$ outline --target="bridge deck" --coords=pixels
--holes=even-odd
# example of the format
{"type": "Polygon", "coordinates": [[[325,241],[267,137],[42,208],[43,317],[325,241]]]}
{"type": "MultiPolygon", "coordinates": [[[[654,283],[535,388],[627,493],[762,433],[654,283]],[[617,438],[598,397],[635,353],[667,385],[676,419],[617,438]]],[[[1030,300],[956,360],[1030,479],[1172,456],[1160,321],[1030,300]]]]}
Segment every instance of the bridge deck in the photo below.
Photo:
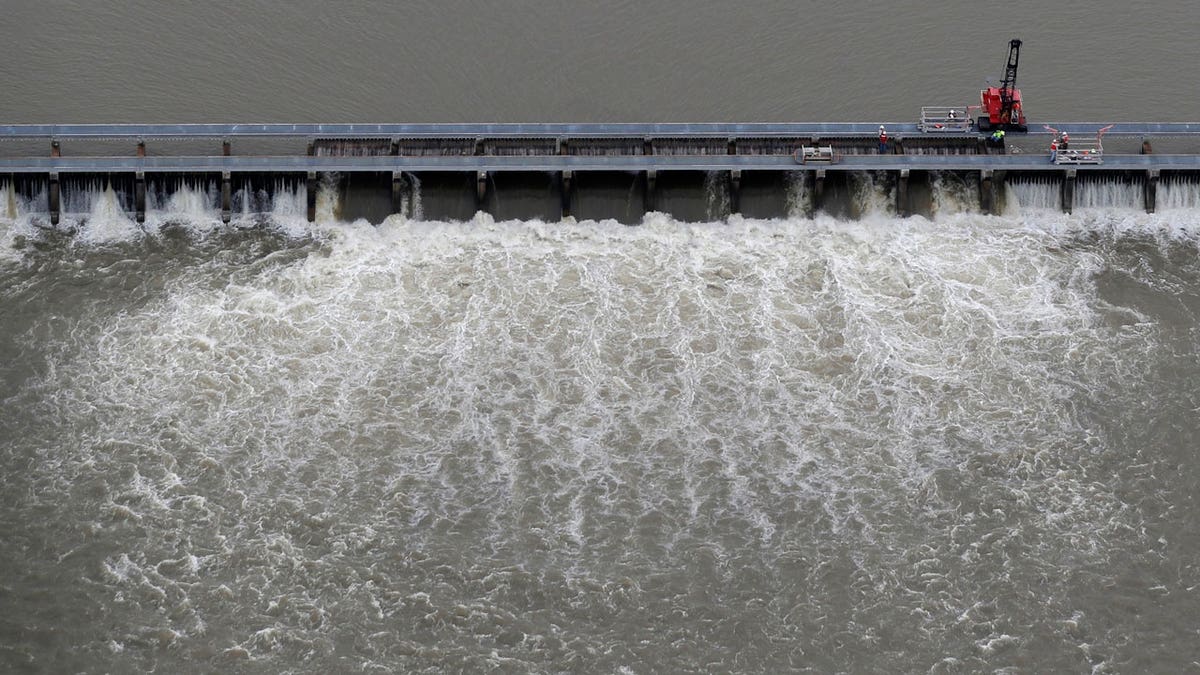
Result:
{"type": "Polygon", "coordinates": [[[830,171],[913,170],[954,170],[1061,171],[1068,169],[1086,171],[1153,170],[1200,170],[1200,155],[1105,155],[1103,164],[1063,166],[1050,163],[1048,155],[846,155],[833,164],[799,164],[789,155],[599,156],[451,156],[447,157],[369,156],[176,156],[130,157],[49,157],[0,159],[0,173],[88,173],[129,172],[178,173],[263,172],[298,173],[307,172],[478,171],[554,171],[801,170],[824,169],[830,171]]]}
{"type": "MultiPolygon", "coordinates": [[[[731,138],[779,137],[859,137],[876,135],[880,122],[865,123],[615,123],[405,124],[34,124],[0,125],[0,140],[45,138],[70,139],[118,139],[122,138],[169,139],[255,137],[352,138],[380,137],[397,138],[439,137],[452,138],[505,138],[534,137],[573,138],[622,137],[662,138],[712,137],[731,138]]],[[[1114,125],[1107,133],[1112,136],[1200,136],[1200,123],[1123,123],[1114,125]]],[[[940,134],[920,132],[914,122],[884,122],[891,136],[962,137],[961,133],[940,134]]],[[[1048,126],[1080,136],[1093,134],[1104,125],[1100,123],[1053,123],[1048,126]]],[[[1039,125],[1031,125],[1030,135],[1046,135],[1050,133],[1039,125]]]]}

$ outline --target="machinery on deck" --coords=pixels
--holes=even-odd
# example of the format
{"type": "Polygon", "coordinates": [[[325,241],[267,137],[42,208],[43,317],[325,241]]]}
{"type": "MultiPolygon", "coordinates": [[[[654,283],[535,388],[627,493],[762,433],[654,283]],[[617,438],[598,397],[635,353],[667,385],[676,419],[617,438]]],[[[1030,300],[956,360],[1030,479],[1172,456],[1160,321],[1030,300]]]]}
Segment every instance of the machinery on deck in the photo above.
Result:
{"type": "Polygon", "coordinates": [[[1026,119],[1023,110],[1020,91],[1015,89],[1020,49],[1022,41],[1014,38],[1009,45],[1009,52],[1004,75],[999,87],[989,86],[981,92],[982,115],[978,118],[977,125],[980,132],[987,132],[996,129],[1023,132],[1027,132],[1026,119]]]}

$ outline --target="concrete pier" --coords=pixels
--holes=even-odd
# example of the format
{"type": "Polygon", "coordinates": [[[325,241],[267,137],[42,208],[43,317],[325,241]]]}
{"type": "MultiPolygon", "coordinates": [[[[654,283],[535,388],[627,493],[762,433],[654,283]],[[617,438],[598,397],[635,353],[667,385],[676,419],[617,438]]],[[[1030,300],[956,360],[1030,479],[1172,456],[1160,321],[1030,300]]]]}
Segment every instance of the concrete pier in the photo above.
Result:
{"type": "Polygon", "coordinates": [[[144,223],[146,215],[146,181],[144,172],[137,172],[135,175],[135,218],[137,223],[144,223]]]}
{"type": "Polygon", "coordinates": [[[486,202],[488,191],[488,173],[485,171],[477,171],[476,176],[476,190],[475,194],[476,202],[476,211],[486,211],[486,202]]]}
{"type": "Polygon", "coordinates": [[[791,180],[799,183],[803,186],[799,188],[807,198],[800,203],[803,208],[803,212],[799,214],[806,218],[813,218],[815,214],[815,172],[811,171],[803,171],[791,173],[791,180]]]}
{"type": "Polygon", "coordinates": [[[906,217],[910,215],[909,202],[909,191],[910,169],[901,169],[899,172],[896,194],[896,212],[901,217],[906,217]]]}
{"type": "Polygon", "coordinates": [[[1157,189],[1160,176],[1160,172],[1156,169],[1146,171],[1144,187],[1144,191],[1145,209],[1147,213],[1155,213],[1156,209],[1157,195],[1157,189]]]}
{"type": "Polygon", "coordinates": [[[558,173],[559,179],[560,203],[560,218],[565,219],[571,216],[571,203],[573,183],[573,171],[563,171],[558,173]]]}
{"type": "Polygon", "coordinates": [[[1077,173],[1076,169],[1069,169],[1065,171],[1061,195],[1061,206],[1063,212],[1069,214],[1073,212],[1076,181],[1077,173]]]}
{"type": "Polygon", "coordinates": [[[995,214],[996,194],[993,171],[989,169],[980,171],[979,184],[980,211],[985,214],[995,214]]]}
{"type": "Polygon", "coordinates": [[[728,177],[729,202],[730,214],[741,214],[740,200],[742,177],[742,171],[736,169],[730,171],[728,177]]]}
{"type": "Polygon", "coordinates": [[[391,209],[393,214],[403,215],[403,211],[405,190],[405,181],[401,172],[393,172],[391,182],[391,209]]]}
{"type": "Polygon", "coordinates": [[[318,189],[317,173],[313,171],[307,172],[306,193],[307,219],[310,223],[316,221],[316,201],[318,189]]]}
{"type": "Polygon", "coordinates": [[[59,176],[58,172],[49,174],[48,189],[48,205],[50,220],[51,224],[56,225],[60,223],[61,201],[61,194],[59,176]]]}
{"type": "Polygon", "coordinates": [[[232,177],[231,172],[226,171],[221,173],[221,194],[220,198],[221,216],[222,222],[229,223],[231,219],[232,205],[232,196],[231,183],[232,177]]]}

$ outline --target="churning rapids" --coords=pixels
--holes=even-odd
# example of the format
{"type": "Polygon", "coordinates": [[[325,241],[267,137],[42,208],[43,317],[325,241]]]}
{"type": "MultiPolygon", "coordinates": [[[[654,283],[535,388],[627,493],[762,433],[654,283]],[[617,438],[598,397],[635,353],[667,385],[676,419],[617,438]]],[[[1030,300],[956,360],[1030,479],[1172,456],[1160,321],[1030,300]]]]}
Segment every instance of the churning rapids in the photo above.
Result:
{"type": "Polygon", "coordinates": [[[878,212],[852,222],[825,218],[683,224],[656,213],[634,228],[609,223],[469,222],[305,223],[284,211],[265,223],[224,225],[203,207],[167,203],[141,227],[99,198],[78,224],[50,231],[14,209],[0,223],[0,383],[0,670],[22,672],[157,670],[161,672],[971,672],[996,669],[1045,672],[1179,672],[1200,666],[1200,473],[1194,453],[1200,424],[1200,211],[1017,210],[1000,217],[961,212],[899,220],[878,212]]]}

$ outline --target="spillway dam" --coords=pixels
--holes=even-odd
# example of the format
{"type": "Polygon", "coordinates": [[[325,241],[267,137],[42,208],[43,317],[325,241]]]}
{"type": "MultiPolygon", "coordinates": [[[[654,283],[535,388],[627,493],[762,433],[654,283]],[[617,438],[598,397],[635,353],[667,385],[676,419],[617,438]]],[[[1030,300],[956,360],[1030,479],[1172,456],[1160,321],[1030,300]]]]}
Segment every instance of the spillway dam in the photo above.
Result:
{"type": "Polygon", "coordinates": [[[100,199],[139,222],[157,208],[192,208],[222,217],[285,211],[314,221],[322,193],[339,219],[379,222],[393,214],[429,220],[469,220],[482,210],[498,220],[568,218],[638,222],[646,212],[662,211],[681,221],[709,221],[737,214],[753,218],[807,217],[818,211],[841,217],[856,217],[865,190],[899,216],[932,213],[945,190],[982,213],[1001,213],[1014,199],[1026,207],[1062,209],[1101,207],[1145,209],[1200,208],[1200,123],[1124,124],[1056,124],[1025,134],[1010,134],[1002,146],[967,128],[931,131],[905,123],[763,124],[358,124],[0,125],[0,216],[26,215],[54,224],[94,212],[100,199]],[[1051,156],[1046,147],[1059,131],[1078,139],[1070,155],[1051,156]],[[877,133],[882,125],[889,135],[882,145],[877,133]]]}

